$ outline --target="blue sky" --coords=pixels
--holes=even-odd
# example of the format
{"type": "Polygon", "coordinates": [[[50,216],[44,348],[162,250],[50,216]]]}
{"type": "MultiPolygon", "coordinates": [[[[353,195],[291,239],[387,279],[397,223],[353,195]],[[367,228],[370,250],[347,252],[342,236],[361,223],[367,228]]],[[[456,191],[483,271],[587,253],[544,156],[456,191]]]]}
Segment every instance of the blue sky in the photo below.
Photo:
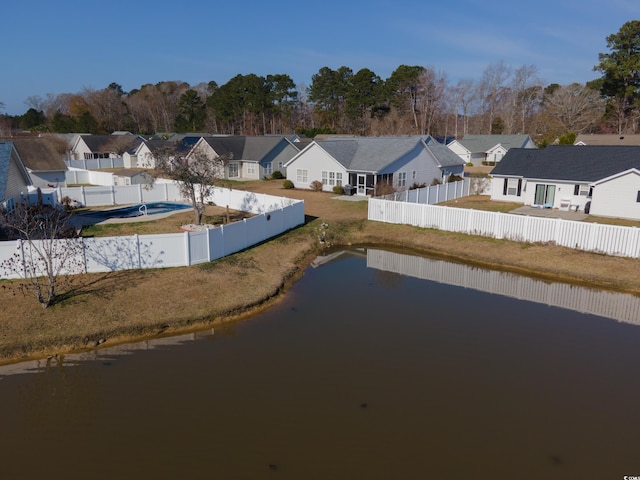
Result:
{"type": "Polygon", "coordinates": [[[112,0],[108,2],[89,0],[35,0],[7,2],[2,8],[0,27],[0,101],[5,104],[4,113],[14,115],[26,112],[28,96],[79,92],[86,88],[101,89],[116,81],[126,92],[145,84],[178,79],[192,85],[213,80],[222,85],[237,74],[287,74],[299,85],[309,86],[312,76],[325,66],[336,69],[344,65],[355,71],[367,67],[385,80],[400,64],[428,66],[445,75],[452,84],[461,79],[479,79],[487,66],[501,62],[513,68],[534,64],[544,84],[583,82],[599,77],[593,70],[600,53],[607,52],[606,37],[617,32],[626,21],[640,19],[639,0],[539,0],[535,2],[496,0],[451,0],[439,2],[420,0],[294,2],[253,0],[222,2],[195,0],[180,3],[157,0],[112,0]]]}

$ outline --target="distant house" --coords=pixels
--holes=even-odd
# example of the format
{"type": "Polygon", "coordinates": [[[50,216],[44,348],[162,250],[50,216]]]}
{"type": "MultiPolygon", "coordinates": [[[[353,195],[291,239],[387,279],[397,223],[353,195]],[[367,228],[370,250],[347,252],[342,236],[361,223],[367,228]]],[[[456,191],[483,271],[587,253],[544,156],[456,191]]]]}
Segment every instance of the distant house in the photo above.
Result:
{"type": "Polygon", "coordinates": [[[573,145],[586,146],[584,145],[595,146],[640,146],[640,134],[581,134],[576,137],[573,145]]]}
{"type": "Polygon", "coordinates": [[[634,219],[640,219],[640,146],[550,146],[543,149],[511,149],[504,158],[491,172],[492,182],[491,200],[511,201],[544,208],[552,208],[580,210],[596,215],[634,219]]]}
{"type": "Polygon", "coordinates": [[[285,164],[300,151],[296,143],[283,136],[274,135],[258,136],[216,136],[203,137],[198,141],[189,154],[190,155],[200,152],[211,158],[220,157],[225,158],[224,178],[239,180],[254,180],[271,176],[277,170],[284,174],[285,164]]]}
{"type": "Polygon", "coordinates": [[[104,135],[81,134],[77,136],[71,150],[71,160],[89,160],[105,158],[118,158],[123,156],[123,154],[139,143],[141,140],[138,136],[130,134],[104,135]]]}
{"type": "Polygon", "coordinates": [[[537,148],[536,144],[529,135],[466,135],[462,138],[450,142],[446,145],[466,163],[470,163],[475,166],[484,165],[496,165],[511,148],[537,148]]]}
{"type": "Polygon", "coordinates": [[[33,186],[42,188],[51,187],[64,186],[67,167],[64,161],[65,154],[64,149],[64,145],[52,138],[46,137],[19,137],[11,140],[19,157],[21,162],[29,173],[33,186]]]}
{"type": "Polygon", "coordinates": [[[414,185],[428,185],[436,181],[444,181],[450,174],[462,175],[464,170],[464,162],[447,148],[429,136],[407,136],[403,137],[335,137],[315,140],[285,164],[288,179],[292,181],[296,188],[309,189],[314,181],[321,182],[325,191],[332,191],[334,186],[352,186],[356,195],[372,195],[380,184],[388,184],[399,190],[405,190],[414,185]]]}
{"type": "Polygon", "coordinates": [[[28,172],[22,163],[11,141],[0,141],[0,205],[11,204],[20,200],[21,196],[26,195],[31,185],[31,180],[28,172]]]}

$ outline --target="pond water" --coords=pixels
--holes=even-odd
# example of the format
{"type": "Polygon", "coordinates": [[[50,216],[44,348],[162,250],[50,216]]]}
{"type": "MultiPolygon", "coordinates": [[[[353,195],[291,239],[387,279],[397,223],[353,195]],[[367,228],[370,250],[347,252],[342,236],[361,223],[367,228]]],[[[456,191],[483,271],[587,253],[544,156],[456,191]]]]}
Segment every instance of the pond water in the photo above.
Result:
{"type": "Polygon", "coordinates": [[[282,301],[265,313],[229,326],[181,336],[124,345],[60,359],[0,367],[0,469],[4,478],[145,478],[304,479],[617,478],[640,474],[640,381],[640,298],[543,281],[432,259],[376,250],[357,249],[317,259],[282,301]]]}

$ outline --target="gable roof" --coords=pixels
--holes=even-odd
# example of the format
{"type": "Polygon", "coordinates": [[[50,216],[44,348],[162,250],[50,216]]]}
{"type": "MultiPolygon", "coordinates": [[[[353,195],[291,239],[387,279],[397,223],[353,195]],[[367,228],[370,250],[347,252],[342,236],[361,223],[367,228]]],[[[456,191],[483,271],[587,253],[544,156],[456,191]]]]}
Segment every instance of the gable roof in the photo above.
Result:
{"type": "MultiPolygon", "coordinates": [[[[12,152],[14,152],[14,144],[10,141],[0,141],[0,201],[6,200],[7,190],[8,184],[12,161],[12,152]]],[[[18,158],[13,157],[25,181],[25,185],[29,185],[31,181],[28,173],[18,158]]]]}
{"type": "Polygon", "coordinates": [[[519,134],[507,135],[487,134],[485,135],[466,135],[457,141],[461,144],[468,150],[473,153],[478,152],[486,152],[497,145],[500,144],[508,150],[512,148],[521,148],[525,146],[527,142],[531,139],[529,135],[519,134]]]}
{"type": "Polygon", "coordinates": [[[14,138],[12,141],[23,165],[28,169],[35,172],[42,171],[64,171],[68,169],[64,161],[64,153],[60,152],[52,140],[48,138],[14,138]]]}
{"type": "Polygon", "coordinates": [[[512,176],[525,178],[585,182],[594,182],[627,170],[640,167],[640,146],[566,146],[549,146],[543,149],[511,149],[491,172],[492,176],[512,176]]]}
{"type": "Polygon", "coordinates": [[[120,154],[129,151],[137,146],[141,140],[140,137],[131,134],[121,135],[80,135],[78,139],[83,141],[92,153],[104,152],[120,154]]]}
{"type": "Polygon", "coordinates": [[[203,137],[203,140],[219,155],[232,155],[232,160],[252,161],[259,162],[281,142],[285,141],[292,145],[296,146],[284,136],[276,135],[266,135],[264,136],[211,136],[203,137]]]}
{"type": "Polygon", "coordinates": [[[576,140],[574,141],[574,145],[607,145],[611,146],[615,145],[640,146],[640,134],[582,134],[577,136],[576,140]]]}
{"type": "Polygon", "coordinates": [[[318,140],[314,142],[323,149],[344,167],[348,170],[356,171],[379,172],[408,153],[417,148],[429,150],[440,166],[458,166],[464,163],[460,158],[443,145],[434,140],[429,136],[406,136],[402,137],[335,137],[324,140],[318,140]]]}

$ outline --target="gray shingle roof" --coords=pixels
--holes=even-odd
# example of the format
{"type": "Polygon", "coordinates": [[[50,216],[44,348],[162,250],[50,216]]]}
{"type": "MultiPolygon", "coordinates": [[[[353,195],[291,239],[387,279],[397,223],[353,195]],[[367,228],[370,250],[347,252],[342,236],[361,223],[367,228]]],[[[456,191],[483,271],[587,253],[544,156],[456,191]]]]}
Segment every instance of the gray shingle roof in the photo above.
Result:
{"type": "Polygon", "coordinates": [[[19,138],[11,139],[19,156],[25,166],[32,171],[65,171],[67,168],[64,162],[64,154],[58,151],[50,138],[19,138]]]}
{"type": "Polygon", "coordinates": [[[512,176],[533,179],[556,180],[583,182],[594,182],[633,168],[640,168],[640,146],[550,146],[543,149],[511,149],[493,170],[491,174],[495,176],[512,176]]]}
{"type": "Polygon", "coordinates": [[[336,137],[324,140],[319,140],[315,142],[347,169],[353,171],[380,172],[393,163],[412,151],[418,149],[427,149],[433,154],[440,166],[449,166],[460,165],[464,163],[461,159],[446,147],[427,136],[408,136],[404,137],[346,137],[342,138],[336,137]]]}
{"type": "Polygon", "coordinates": [[[492,148],[499,144],[506,148],[507,150],[513,148],[522,148],[531,137],[528,135],[516,134],[510,135],[488,134],[486,135],[466,135],[457,141],[461,144],[468,150],[473,153],[486,152],[492,148]]]}

